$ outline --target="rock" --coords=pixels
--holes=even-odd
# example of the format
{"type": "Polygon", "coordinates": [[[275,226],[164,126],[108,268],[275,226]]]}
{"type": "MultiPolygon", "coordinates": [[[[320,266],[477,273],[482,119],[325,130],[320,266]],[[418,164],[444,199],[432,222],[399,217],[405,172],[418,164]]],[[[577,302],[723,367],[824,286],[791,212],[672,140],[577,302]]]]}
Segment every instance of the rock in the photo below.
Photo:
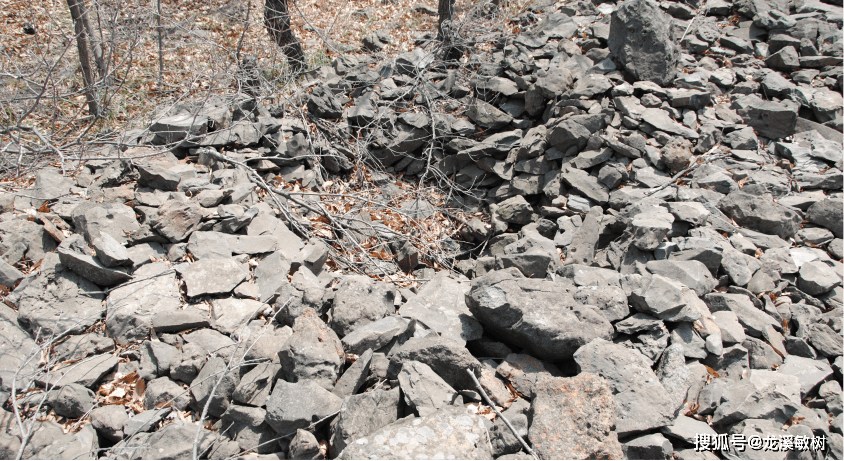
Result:
{"type": "Polygon", "coordinates": [[[664,87],[672,82],[676,73],[680,52],[671,28],[671,20],[656,4],[648,0],[629,0],[621,4],[612,14],[608,44],[611,57],[638,80],[648,80],[664,87]]]}
{"type": "Polygon", "coordinates": [[[391,378],[397,377],[404,363],[411,361],[418,361],[428,366],[449,385],[458,390],[475,389],[474,381],[467,374],[467,369],[477,370],[482,365],[475,359],[463,345],[456,341],[443,338],[433,334],[420,338],[411,338],[389,356],[389,367],[386,374],[391,378]]]}
{"type": "Polygon", "coordinates": [[[616,423],[615,404],[610,387],[606,380],[598,376],[586,373],[582,373],[572,378],[548,378],[537,383],[531,396],[532,403],[529,413],[529,437],[535,451],[543,459],[596,459],[601,458],[622,459],[621,446],[614,431],[616,423]]]}
{"type": "Polygon", "coordinates": [[[348,353],[355,354],[361,354],[368,349],[377,350],[387,345],[396,337],[404,333],[408,330],[409,324],[406,320],[398,316],[388,316],[384,318],[355,329],[341,340],[344,348],[348,353]]]}
{"type": "Polygon", "coordinates": [[[48,373],[44,375],[36,377],[36,382],[43,385],[54,386],[63,386],[76,383],[88,388],[94,388],[94,386],[117,366],[118,360],[115,356],[107,353],[86,358],[80,361],[70,364],[66,364],[60,368],[52,370],[48,373]]]}
{"type": "Polygon", "coordinates": [[[623,446],[624,458],[629,460],[666,459],[672,459],[673,448],[669,440],[662,435],[663,434],[650,434],[638,437],[627,442],[623,446]]]}
{"type": "Polygon", "coordinates": [[[297,429],[296,434],[290,442],[290,445],[288,451],[288,457],[292,460],[309,460],[322,459],[320,452],[320,446],[314,435],[310,432],[301,429],[297,429]]]}
{"type": "Polygon", "coordinates": [[[224,434],[236,442],[240,451],[255,451],[260,454],[272,453],[277,449],[275,442],[277,435],[273,429],[265,422],[266,410],[261,408],[237,405],[230,405],[220,420],[224,434]]]}
{"type": "Polygon", "coordinates": [[[121,345],[148,338],[150,329],[154,326],[154,319],[165,321],[159,315],[164,313],[177,311],[181,305],[181,296],[174,272],[164,263],[153,263],[142,266],[133,273],[134,280],[111,291],[107,299],[106,328],[108,335],[121,345]]]}
{"type": "Polygon", "coordinates": [[[53,346],[55,357],[61,361],[81,359],[91,355],[113,351],[115,347],[113,340],[95,333],[69,336],[63,341],[53,346]]]}
{"type": "Polygon", "coordinates": [[[80,334],[101,319],[105,313],[105,308],[102,304],[103,297],[99,287],[60,264],[59,254],[49,254],[42,259],[39,271],[24,279],[6,299],[14,304],[18,311],[18,321],[26,328],[34,332],[40,330],[42,335],[80,334]]]}
{"type": "Polygon", "coordinates": [[[408,300],[398,311],[401,316],[416,319],[446,338],[465,342],[480,338],[483,332],[483,327],[473,316],[466,305],[466,294],[470,288],[470,282],[454,279],[445,271],[440,271],[417,292],[416,296],[408,300]]]}
{"type": "Polygon", "coordinates": [[[91,242],[102,233],[107,233],[123,246],[128,242],[127,235],[141,228],[131,207],[120,204],[110,203],[97,204],[90,202],[85,202],[72,210],[72,218],[75,230],[83,235],[87,242],[91,242]]]}
{"type": "Polygon", "coordinates": [[[644,251],[651,251],[657,248],[662,241],[668,234],[671,230],[674,219],[673,215],[666,213],[658,213],[654,214],[637,214],[631,222],[630,227],[633,237],[632,244],[644,251]]]}
{"type": "Polygon", "coordinates": [[[456,391],[426,365],[416,361],[404,362],[401,370],[398,374],[398,379],[406,404],[420,416],[424,417],[434,413],[444,407],[462,403],[462,399],[456,391]]]}
{"type": "Polygon", "coordinates": [[[570,290],[554,282],[523,278],[517,270],[510,269],[491,272],[480,278],[474,280],[466,299],[468,308],[484,326],[487,331],[509,338],[512,343],[528,349],[537,357],[550,360],[567,360],[581,346],[596,338],[609,338],[613,331],[611,325],[594,307],[580,304],[574,298],[570,290]]]}
{"type": "Polygon", "coordinates": [[[346,278],[337,286],[329,316],[330,316],[329,325],[339,336],[345,336],[357,327],[363,326],[384,317],[389,314],[394,313],[394,292],[385,284],[374,281],[368,277],[362,276],[352,276],[346,278]]]}
{"type": "MultiPolygon", "coordinates": [[[[688,139],[698,139],[699,135],[697,131],[691,129],[673,120],[667,111],[659,108],[647,108],[642,111],[641,116],[642,120],[656,129],[662,131],[672,134],[678,135],[688,139]]],[[[646,0],[638,0],[641,1],[648,1],[646,0]]]]}
{"type": "Polygon", "coordinates": [[[131,264],[131,258],[128,251],[115,239],[109,234],[105,233],[101,233],[99,237],[94,238],[91,243],[96,253],[98,259],[104,266],[112,268],[131,264]]]}
{"type": "Polygon", "coordinates": [[[844,212],[844,206],[841,199],[830,198],[826,198],[811,205],[806,211],[805,219],[810,222],[824,227],[828,229],[838,238],[842,238],[842,224],[844,212]]]}
{"type": "Polygon", "coordinates": [[[145,341],[139,349],[141,357],[138,373],[139,377],[149,381],[158,377],[167,375],[171,367],[181,362],[181,355],[179,349],[171,345],[158,341],[145,341]]]}
{"type": "Polygon", "coordinates": [[[800,385],[801,398],[804,398],[816,388],[829,376],[832,374],[832,369],[825,360],[814,360],[807,358],[794,355],[788,355],[781,366],[777,369],[777,373],[796,376],[800,385]]]}
{"type": "Polygon", "coordinates": [[[675,280],[692,289],[699,296],[703,296],[709,293],[718,283],[711,275],[704,264],[698,261],[655,260],[646,262],[646,269],[653,274],[675,280]]]}
{"type": "Polygon", "coordinates": [[[698,435],[706,434],[712,436],[717,434],[714,429],[704,422],[681,414],[674,421],[671,425],[663,427],[660,431],[671,438],[676,439],[688,444],[693,444],[697,438],[699,439],[698,435]]]}
{"type": "Polygon", "coordinates": [[[517,224],[525,224],[530,223],[533,210],[522,195],[517,195],[498,204],[497,214],[505,222],[517,224]]]}
{"type": "Polygon", "coordinates": [[[280,380],[276,382],[272,393],[267,402],[267,412],[265,421],[280,435],[286,435],[294,432],[298,429],[302,429],[340,410],[343,400],[329,392],[312,380],[305,379],[295,383],[290,383],[280,380]]]}
{"type": "Polygon", "coordinates": [[[676,409],[680,409],[687,398],[687,394],[693,382],[692,371],[686,366],[686,362],[683,345],[672,342],[671,346],[664,350],[657,366],[656,372],[659,379],[664,388],[671,398],[676,409]]]}
{"type": "Polygon", "coordinates": [[[747,295],[730,293],[710,293],[703,298],[711,312],[715,313],[721,311],[730,311],[734,313],[745,330],[747,334],[759,338],[763,337],[766,327],[770,325],[776,328],[780,325],[778,321],[764,312],[756,308],[747,295]]]}
{"type": "Polygon", "coordinates": [[[62,265],[70,269],[88,280],[102,286],[109,286],[117,284],[127,280],[131,277],[128,273],[121,270],[106,267],[90,255],[79,252],[78,248],[87,248],[81,236],[75,235],[64,240],[58,247],[58,254],[62,265]]]}
{"type": "Polygon", "coordinates": [[[91,423],[93,427],[97,432],[99,436],[110,442],[116,442],[123,439],[123,426],[128,418],[125,408],[121,405],[108,405],[95,408],[90,412],[91,423]]]}
{"type": "Polygon", "coordinates": [[[769,101],[765,101],[755,95],[746,95],[735,100],[731,106],[742,118],[746,124],[752,127],[762,136],[772,139],[777,139],[789,136],[795,133],[797,118],[797,111],[780,103],[769,101]]]}
{"type": "Polygon", "coordinates": [[[248,299],[225,298],[212,300],[211,317],[213,320],[214,328],[225,334],[231,334],[235,333],[246,325],[251,320],[255,318],[268,308],[268,305],[254,300],[248,299]]]}
{"type": "Polygon", "coordinates": [[[210,357],[195,379],[190,391],[194,399],[191,403],[193,410],[201,413],[207,405],[207,414],[213,417],[218,418],[224,414],[231,403],[232,397],[240,377],[237,369],[228,369],[226,360],[220,357],[210,357]]]}
{"type": "Polygon", "coordinates": [[[348,444],[338,458],[343,459],[405,459],[413,457],[422,457],[434,459],[488,459],[492,457],[488,435],[481,417],[467,413],[463,408],[448,407],[427,417],[403,419],[387,426],[365,437],[360,438],[348,444]]]}
{"type": "Polygon", "coordinates": [[[280,365],[273,363],[261,363],[245,374],[236,388],[232,396],[234,401],[243,404],[255,406],[264,406],[267,397],[269,397],[272,386],[280,369],[280,365]]]}
{"type": "Polygon", "coordinates": [[[332,422],[330,428],[330,435],[329,454],[333,457],[337,457],[351,442],[367,436],[397,421],[400,415],[400,391],[397,387],[391,390],[375,390],[361,394],[350,396],[343,401],[339,414],[332,422]]]}
{"type": "Polygon", "coordinates": [[[287,381],[294,382],[301,380],[308,380],[318,384],[324,388],[329,389],[334,385],[341,367],[344,362],[344,353],[342,344],[334,331],[327,326],[314,311],[308,311],[296,319],[293,326],[293,333],[284,344],[278,354],[282,368],[282,375],[287,381]]]}
{"type": "Polygon", "coordinates": [[[96,406],[97,402],[94,393],[86,387],[79,384],[71,383],[64,386],[57,390],[50,393],[47,399],[47,403],[53,408],[57,415],[65,417],[69,419],[76,419],[81,417],[89,412],[96,406]]]}
{"type": "Polygon", "coordinates": [[[546,368],[544,363],[529,355],[511,353],[505,357],[496,370],[498,374],[508,380],[515,389],[524,395],[530,395],[538,384],[540,382],[546,378],[551,377],[552,373],[546,368]]]}
{"type": "MultiPolygon", "coordinates": [[[[520,442],[502,419],[498,418],[493,424],[489,432],[494,456],[498,459],[503,455],[519,453],[523,448],[520,442]]],[[[528,427],[529,423],[527,414],[531,404],[522,398],[517,398],[510,406],[502,412],[503,416],[509,421],[519,435],[524,440],[528,440],[528,427]]]]}
{"type": "Polygon", "coordinates": [[[825,263],[820,261],[811,261],[801,265],[798,275],[797,284],[800,289],[809,295],[816,296],[827,292],[836,286],[841,284],[841,277],[829,266],[825,263]]]}
{"type": "Polygon", "coordinates": [[[151,380],[147,385],[144,396],[144,408],[151,409],[159,408],[163,406],[172,406],[180,410],[187,408],[190,402],[189,390],[184,389],[172,380],[166,377],[162,377],[151,380]]]}
{"type": "Polygon", "coordinates": [[[758,196],[739,191],[730,194],[721,201],[720,206],[721,210],[733,219],[740,225],[763,233],[777,235],[783,238],[793,237],[799,229],[801,220],[798,214],[787,208],[772,201],[770,196],[758,196]]]}
{"type": "Polygon", "coordinates": [[[584,171],[574,168],[563,169],[560,177],[564,183],[590,200],[602,205],[607,203],[609,199],[609,195],[606,187],[599,181],[597,177],[590,175],[584,171]]]}
{"type": "Polygon", "coordinates": [[[307,104],[308,112],[318,118],[335,119],[342,117],[342,108],[339,102],[331,90],[322,85],[317,85],[312,91],[307,100],[307,104]]]}
{"type": "Polygon", "coordinates": [[[634,290],[629,298],[631,305],[641,312],[653,315],[661,319],[674,322],[681,321],[694,321],[700,318],[700,313],[694,304],[697,297],[693,292],[683,285],[673,280],[657,275],[649,275],[643,277],[640,288],[634,290]]]}
{"type": "Polygon", "coordinates": [[[203,260],[194,262],[182,271],[182,277],[185,282],[188,297],[193,297],[214,294],[222,294],[231,292],[235,287],[246,279],[247,275],[233,258],[225,260],[203,260]]]}
{"type": "MultiPolygon", "coordinates": [[[[179,421],[163,426],[160,430],[154,432],[138,447],[132,447],[127,450],[132,459],[185,459],[192,458],[193,449],[197,430],[194,424],[179,421]]],[[[210,450],[215,437],[211,431],[201,428],[199,434],[197,452],[201,457],[210,450]]]]}
{"type": "Polygon", "coordinates": [[[672,423],[675,413],[674,403],[651,369],[650,361],[641,354],[621,345],[613,344],[602,339],[596,339],[574,353],[574,359],[582,372],[601,376],[608,381],[615,401],[616,431],[621,435],[662,427],[672,423]]]}
{"type": "Polygon", "coordinates": [[[198,229],[202,216],[202,212],[200,207],[191,201],[187,201],[176,199],[172,199],[165,202],[158,209],[156,213],[150,220],[151,227],[157,232],[174,243],[180,242],[186,240],[192,232],[198,229]]]}
{"type": "Polygon", "coordinates": [[[800,408],[790,398],[774,385],[769,385],[759,388],[751,382],[743,381],[736,382],[725,388],[720,403],[713,416],[713,424],[718,425],[732,424],[747,419],[771,419],[779,424],[783,424],[800,408]]]}
{"type": "Polygon", "coordinates": [[[466,116],[473,122],[479,126],[487,130],[497,130],[504,127],[513,121],[513,117],[500,110],[494,106],[480,99],[474,99],[470,101],[466,110],[466,116]]]}

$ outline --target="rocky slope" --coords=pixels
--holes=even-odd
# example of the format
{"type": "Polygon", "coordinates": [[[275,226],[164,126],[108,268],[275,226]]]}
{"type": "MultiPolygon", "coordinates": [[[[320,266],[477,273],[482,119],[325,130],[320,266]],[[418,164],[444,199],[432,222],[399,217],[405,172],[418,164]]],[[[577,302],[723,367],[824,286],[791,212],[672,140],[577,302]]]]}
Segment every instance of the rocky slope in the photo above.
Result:
{"type": "MultiPolygon", "coordinates": [[[[348,57],[306,75],[304,89],[283,107],[254,102],[176,107],[148,130],[127,135],[122,160],[91,161],[73,178],[42,169],[30,189],[0,196],[0,284],[10,288],[0,309],[0,390],[3,400],[0,458],[29,458],[258,459],[465,458],[786,459],[842,458],[842,75],[842,7],[813,0],[778,0],[592,3],[539,1],[515,19],[523,32],[494,36],[488,48],[479,40],[459,66],[436,60],[429,37],[418,38],[419,48],[386,61],[373,57],[348,57]],[[461,216],[459,232],[426,246],[417,234],[377,223],[379,213],[414,220],[461,216]],[[378,191],[344,209],[332,209],[330,183],[366,172],[378,191]],[[438,204],[396,185],[398,174],[451,187],[438,204]],[[343,249],[371,239],[384,244],[354,272],[343,249]]],[[[368,50],[389,39],[382,32],[363,40],[368,50]]]]}

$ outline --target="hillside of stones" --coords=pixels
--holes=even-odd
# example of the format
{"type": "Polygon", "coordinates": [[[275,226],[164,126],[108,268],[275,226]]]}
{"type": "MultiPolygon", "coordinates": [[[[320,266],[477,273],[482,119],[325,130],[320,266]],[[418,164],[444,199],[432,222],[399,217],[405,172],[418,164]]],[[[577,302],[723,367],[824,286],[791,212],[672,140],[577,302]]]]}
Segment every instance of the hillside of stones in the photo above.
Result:
{"type": "Polygon", "coordinates": [[[592,2],[539,0],[510,21],[518,30],[458,41],[463,60],[443,62],[432,33],[419,36],[416,50],[389,58],[378,53],[391,39],[387,30],[371,34],[361,44],[368,54],[349,55],[306,74],[292,100],[273,106],[250,98],[179,105],[72,175],[53,167],[38,171],[30,188],[0,194],[0,279],[6,304],[0,307],[0,458],[7,459],[397,459],[420,458],[497,459],[842,459],[842,272],[842,8],[839,0],[721,0],[592,2]],[[782,445],[774,450],[703,445],[720,435],[782,440],[824,439],[823,446],[782,445]],[[368,193],[336,208],[330,202],[359,193],[335,188],[365,180],[368,193]],[[434,240],[423,237],[434,221],[453,223],[456,231],[434,240]],[[442,188],[436,197],[418,191],[442,188]]]}

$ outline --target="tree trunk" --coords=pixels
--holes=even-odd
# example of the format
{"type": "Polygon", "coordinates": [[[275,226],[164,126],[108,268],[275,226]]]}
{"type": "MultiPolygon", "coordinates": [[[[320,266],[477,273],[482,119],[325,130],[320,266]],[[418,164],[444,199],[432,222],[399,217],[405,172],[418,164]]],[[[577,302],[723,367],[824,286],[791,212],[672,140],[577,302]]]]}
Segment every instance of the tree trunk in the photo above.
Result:
{"type": "Polygon", "coordinates": [[[89,41],[100,80],[104,80],[107,75],[107,67],[103,55],[102,47],[99,39],[95,35],[90,22],[90,14],[84,3],[84,0],[78,0],[76,2],[80,9],[80,15],[89,41]]]}
{"type": "Polygon", "coordinates": [[[444,32],[442,27],[443,21],[451,21],[453,17],[454,9],[454,0],[439,0],[438,5],[438,39],[443,40],[444,38],[444,32]]]}
{"type": "Polygon", "coordinates": [[[83,80],[85,87],[84,91],[87,101],[89,113],[95,117],[99,117],[99,108],[94,89],[94,79],[90,61],[88,46],[85,29],[83,22],[83,13],[81,4],[82,0],[67,0],[67,2],[74,25],[74,31],[76,38],[78,53],[83,76],[83,80]]]}
{"type": "Polygon", "coordinates": [[[269,34],[280,48],[287,58],[294,75],[298,75],[306,66],[304,52],[298,40],[290,28],[290,20],[288,6],[288,0],[265,0],[264,21],[269,34]]]}

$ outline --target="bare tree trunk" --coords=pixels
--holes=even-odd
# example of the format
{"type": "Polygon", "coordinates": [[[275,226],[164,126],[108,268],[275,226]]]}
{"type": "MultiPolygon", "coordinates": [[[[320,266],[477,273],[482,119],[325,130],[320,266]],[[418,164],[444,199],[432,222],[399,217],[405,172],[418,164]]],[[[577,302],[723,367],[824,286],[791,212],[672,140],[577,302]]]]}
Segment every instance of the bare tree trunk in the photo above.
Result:
{"type": "Polygon", "coordinates": [[[453,17],[454,11],[454,0],[439,0],[438,5],[438,39],[443,40],[445,35],[443,29],[442,25],[444,21],[451,21],[453,17]]]}
{"type": "Polygon", "coordinates": [[[101,44],[94,33],[90,20],[90,14],[84,3],[84,0],[78,0],[76,2],[80,9],[80,15],[90,43],[96,67],[97,67],[98,75],[101,80],[105,79],[107,75],[107,69],[105,61],[103,57],[103,52],[101,44]]]}
{"type": "Polygon", "coordinates": [[[83,9],[81,0],[67,0],[67,2],[74,25],[74,32],[76,36],[77,48],[83,76],[83,82],[85,86],[85,94],[88,106],[88,112],[95,117],[99,117],[99,107],[94,90],[94,79],[91,67],[88,46],[85,29],[83,22],[83,9]]]}
{"type": "Polygon", "coordinates": [[[288,60],[294,75],[298,75],[306,66],[304,52],[298,40],[290,28],[290,20],[288,6],[288,0],[265,0],[264,20],[268,33],[282,50],[288,60]]]}
{"type": "Polygon", "coordinates": [[[157,23],[157,40],[158,44],[159,64],[159,77],[158,81],[159,91],[163,91],[163,31],[161,21],[161,0],[157,0],[157,11],[156,15],[157,23]]]}

